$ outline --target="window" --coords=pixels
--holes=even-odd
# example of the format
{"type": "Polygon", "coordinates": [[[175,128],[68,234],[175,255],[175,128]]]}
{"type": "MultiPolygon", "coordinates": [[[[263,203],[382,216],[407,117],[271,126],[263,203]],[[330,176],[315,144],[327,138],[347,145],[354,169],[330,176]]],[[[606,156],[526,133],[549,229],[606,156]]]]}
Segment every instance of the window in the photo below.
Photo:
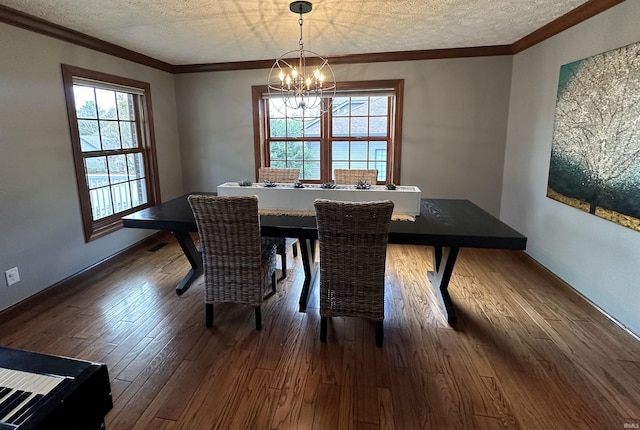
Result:
{"type": "Polygon", "coordinates": [[[278,97],[270,97],[265,86],[252,86],[253,97],[256,170],[261,166],[299,168],[304,182],[319,183],[333,181],[333,169],[378,169],[378,183],[400,183],[400,162],[403,80],[357,82],[338,83],[336,95],[331,102],[331,109],[322,114],[319,110],[286,109],[278,97]]]}
{"type": "Polygon", "coordinates": [[[86,242],[121,228],[121,217],[159,202],[159,191],[151,109],[150,84],[70,66],[63,65],[62,69],[81,210],[86,242]]]}

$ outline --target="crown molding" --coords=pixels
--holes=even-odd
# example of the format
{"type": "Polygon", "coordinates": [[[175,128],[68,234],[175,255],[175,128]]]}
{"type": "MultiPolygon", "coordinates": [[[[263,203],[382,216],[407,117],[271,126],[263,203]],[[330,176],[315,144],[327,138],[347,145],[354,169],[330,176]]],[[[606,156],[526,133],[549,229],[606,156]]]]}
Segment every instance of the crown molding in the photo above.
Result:
{"type": "Polygon", "coordinates": [[[85,34],[50,22],[22,12],[0,5],[0,21],[5,23],[84,47],[138,63],[144,65],[164,71],[173,73],[173,65],[105,41],[85,34]]]}
{"type": "MultiPolygon", "coordinates": [[[[626,0],[590,0],[582,5],[517,41],[510,45],[500,45],[460,48],[369,53],[336,56],[327,58],[332,65],[347,64],[422,60],[452,58],[512,55],[523,51],[626,0]]],[[[0,5],[0,22],[12,25],[71,43],[174,74],[260,69],[270,69],[275,60],[264,60],[183,65],[173,65],[125,48],[4,6],[0,5]]]]}
{"type": "Polygon", "coordinates": [[[612,7],[624,2],[626,0],[589,0],[589,1],[535,31],[512,44],[511,48],[514,54],[521,52],[541,42],[598,14],[612,7]]]}

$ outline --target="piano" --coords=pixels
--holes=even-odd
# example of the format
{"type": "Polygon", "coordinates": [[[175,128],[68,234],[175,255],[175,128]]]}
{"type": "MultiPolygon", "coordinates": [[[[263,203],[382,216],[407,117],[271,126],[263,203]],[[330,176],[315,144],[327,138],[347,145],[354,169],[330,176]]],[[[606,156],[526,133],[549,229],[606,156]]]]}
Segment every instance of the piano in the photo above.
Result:
{"type": "Polygon", "coordinates": [[[98,363],[8,348],[0,346],[0,430],[47,430],[51,429],[82,430],[104,429],[104,417],[113,407],[108,373],[106,365],[98,363]]]}

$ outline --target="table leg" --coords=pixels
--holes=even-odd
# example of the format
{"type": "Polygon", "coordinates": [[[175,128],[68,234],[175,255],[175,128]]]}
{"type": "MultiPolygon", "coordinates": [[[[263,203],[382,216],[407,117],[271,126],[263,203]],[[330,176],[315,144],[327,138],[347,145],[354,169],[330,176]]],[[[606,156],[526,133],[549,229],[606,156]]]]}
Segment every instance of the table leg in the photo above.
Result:
{"type": "Polygon", "coordinates": [[[189,232],[172,232],[176,238],[189,262],[192,267],[187,274],[181,281],[176,288],[177,295],[181,295],[186,291],[187,291],[193,281],[199,277],[203,272],[203,266],[202,255],[197,249],[189,232]]]}
{"type": "Polygon", "coordinates": [[[315,239],[300,239],[301,254],[305,277],[299,302],[299,312],[306,312],[308,297],[315,282],[318,269],[315,260],[315,239]]]}
{"type": "Polygon", "coordinates": [[[429,280],[434,287],[438,298],[443,309],[447,315],[448,323],[455,326],[456,320],[456,315],[454,306],[448,291],[448,286],[459,250],[459,247],[446,247],[436,246],[434,249],[434,271],[429,271],[427,274],[429,280]]]}

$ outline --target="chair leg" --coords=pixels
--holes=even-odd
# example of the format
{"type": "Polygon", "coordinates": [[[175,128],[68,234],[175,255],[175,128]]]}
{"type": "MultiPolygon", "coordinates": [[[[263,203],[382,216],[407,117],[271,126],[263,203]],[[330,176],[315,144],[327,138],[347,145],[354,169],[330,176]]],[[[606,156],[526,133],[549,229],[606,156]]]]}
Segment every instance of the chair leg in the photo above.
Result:
{"type": "Polygon", "coordinates": [[[282,274],[281,279],[285,279],[287,275],[287,255],[286,251],[281,254],[281,262],[282,274]]]}
{"type": "Polygon", "coordinates": [[[261,310],[260,306],[256,306],[255,309],[255,316],[256,330],[261,330],[261,310]]]}
{"type": "Polygon", "coordinates": [[[294,242],[292,246],[292,251],[294,259],[296,256],[297,258],[298,252],[297,248],[298,242],[294,242]]]}
{"type": "Polygon", "coordinates": [[[207,327],[212,327],[213,325],[213,304],[207,303],[205,305],[205,322],[207,327]]]}
{"type": "Polygon", "coordinates": [[[327,317],[321,316],[321,321],[320,338],[321,342],[326,343],[327,337],[327,317]]]}
{"type": "Polygon", "coordinates": [[[383,321],[376,321],[376,346],[378,347],[382,347],[383,345],[383,321]]]}
{"type": "Polygon", "coordinates": [[[276,293],[277,281],[276,272],[275,269],[271,276],[272,277],[271,281],[272,287],[272,292],[275,293],[276,293]]]}

